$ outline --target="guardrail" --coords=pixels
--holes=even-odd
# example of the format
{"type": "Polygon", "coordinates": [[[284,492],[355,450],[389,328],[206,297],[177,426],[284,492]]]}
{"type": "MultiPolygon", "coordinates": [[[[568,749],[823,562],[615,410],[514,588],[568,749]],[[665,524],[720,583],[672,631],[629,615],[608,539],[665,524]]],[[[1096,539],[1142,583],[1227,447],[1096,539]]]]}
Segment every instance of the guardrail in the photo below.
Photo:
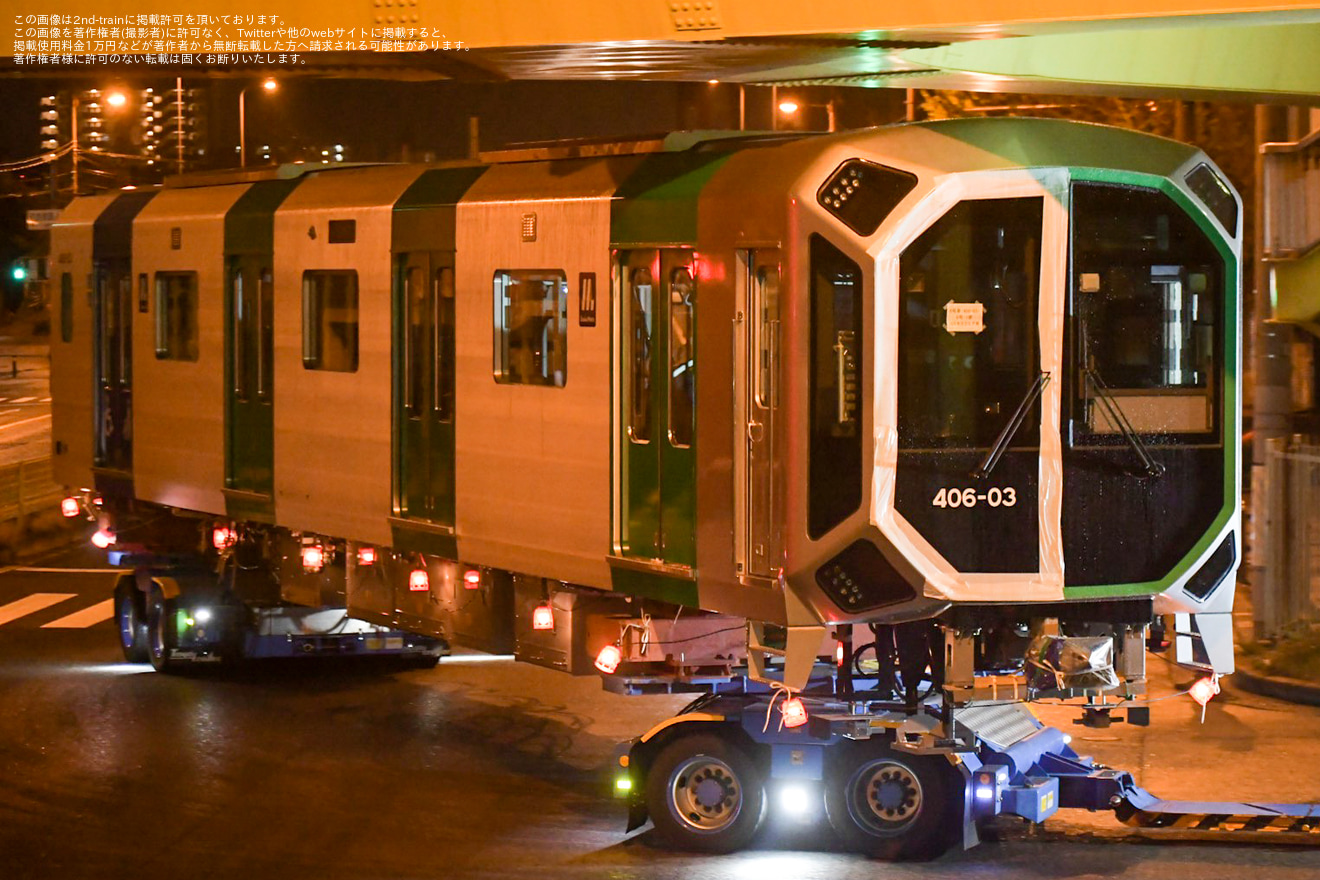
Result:
{"type": "Polygon", "coordinates": [[[21,462],[17,464],[0,466],[0,522],[23,518],[32,513],[58,511],[63,491],[53,478],[52,465],[49,457],[21,462]]]}
{"type": "Polygon", "coordinates": [[[1320,243],[1320,130],[1296,143],[1270,143],[1261,145],[1262,175],[1261,187],[1268,195],[1267,206],[1264,216],[1264,258],[1270,260],[1285,260],[1299,258],[1320,243]]]}
{"type": "Polygon", "coordinates": [[[1274,638],[1289,630],[1320,621],[1320,445],[1308,445],[1283,439],[1268,440],[1266,455],[1266,528],[1261,534],[1265,566],[1263,587],[1252,594],[1256,638],[1274,638]]]}

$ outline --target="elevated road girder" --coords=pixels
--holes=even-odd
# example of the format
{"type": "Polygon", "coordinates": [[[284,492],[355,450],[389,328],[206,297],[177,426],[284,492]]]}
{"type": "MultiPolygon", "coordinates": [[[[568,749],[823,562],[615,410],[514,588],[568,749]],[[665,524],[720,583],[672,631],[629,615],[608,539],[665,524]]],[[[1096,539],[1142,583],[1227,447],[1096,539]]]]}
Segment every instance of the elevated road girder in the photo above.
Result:
{"type": "MultiPolygon", "coordinates": [[[[463,47],[396,53],[297,49],[299,38],[256,41],[293,44],[305,60],[297,71],[314,75],[462,79],[634,79],[888,86],[1075,93],[1178,94],[1188,97],[1236,96],[1256,100],[1310,101],[1320,90],[1320,6],[1283,0],[1058,0],[951,0],[939,4],[867,0],[828,0],[807,4],[792,0],[573,0],[559,4],[535,0],[287,0],[179,5],[170,0],[157,13],[219,15],[219,39],[244,42],[269,25],[236,23],[236,16],[278,16],[283,25],[343,41],[350,50],[380,39],[385,29],[425,29],[431,44],[447,40],[463,47]]],[[[65,0],[60,15],[135,18],[144,11],[137,0],[65,0]]],[[[44,64],[35,69],[11,63],[15,37],[0,45],[7,55],[0,74],[86,74],[86,65],[44,64]]],[[[242,61],[184,65],[177,71],[215,75],[252,72],[242,61]]],[[[19,26],[35,9],[21,0],[4,0],[4,20],[19,26]]],[[[168,64],[154,66],[157,73],[177,72],[168,64]]]]}

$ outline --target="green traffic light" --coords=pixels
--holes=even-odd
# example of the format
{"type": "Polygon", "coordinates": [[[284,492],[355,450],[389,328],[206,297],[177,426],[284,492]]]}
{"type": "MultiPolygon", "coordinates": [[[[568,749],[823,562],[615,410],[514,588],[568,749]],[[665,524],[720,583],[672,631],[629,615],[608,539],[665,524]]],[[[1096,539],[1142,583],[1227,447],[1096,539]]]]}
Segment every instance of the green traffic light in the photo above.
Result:
{"type": "Polygon", "coordinates": [[[13,280],[21,282],[26,280],[27,274],[26,268],[23,265],[19,264],[13,267],[11,273],[13,280]]]}

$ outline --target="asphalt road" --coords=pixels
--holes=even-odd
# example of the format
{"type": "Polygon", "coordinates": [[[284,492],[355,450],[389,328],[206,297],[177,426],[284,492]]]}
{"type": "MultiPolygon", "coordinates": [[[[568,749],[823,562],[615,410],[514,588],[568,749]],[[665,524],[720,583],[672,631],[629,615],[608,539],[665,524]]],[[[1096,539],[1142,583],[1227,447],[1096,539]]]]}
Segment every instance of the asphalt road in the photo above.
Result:
{"type": "MultiPolygon", "coordinates": [[[[1320,848],[1258,843],[1149,840],[1101,815],[1064,815],[1035,833],[1006,824],[1003,839],[926,864],[886,865],[838,851],[824,826],[775,827],[754,850],[723,858],[665,852],[647,831],[625,836],[623,809],[608,792],[610,749],[679,708],[682,698],[624,698],[602,692],[596,678],[576,678],[486,655],[462,654],[427,672],[357,664],[268,664],[230,675],[164,676],[121,663],[106,605],[112,576],[89,551],[55,555],[27,569],[0,570],[0,768],[0,878],[355,878],[728,878],[734,880],[821,878],[1149,878],[1153,879],[1320,878],[1320,848]]],[[[1230,693],[1212,703],[1204,725],[1186,696],[1157,703],[1151,729],[1074,730],[1077,745],[1124,769],[1164,796],[1320,800],[1316,747],[1320,740],[1320,710],[1230,693]]],[[[1156,695],[1172,692],[1176,678],[1154,668],[1156,695]]]]}
{"type": "Polygon", "coordinates": [[[48,346],[44,344],[19,343],[0,338],[0,466],[50,456],[50,407],[48,346]]]}

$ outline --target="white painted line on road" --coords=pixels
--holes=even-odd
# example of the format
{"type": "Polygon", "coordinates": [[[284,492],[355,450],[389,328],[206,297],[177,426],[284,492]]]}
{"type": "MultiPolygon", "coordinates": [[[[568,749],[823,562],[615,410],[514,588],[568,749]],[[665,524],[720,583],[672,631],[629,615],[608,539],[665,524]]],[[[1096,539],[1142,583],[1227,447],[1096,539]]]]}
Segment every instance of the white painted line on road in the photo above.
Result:
{"type": "Polygon", "coordinates": [[[37,400],[37,398],[33,396],[24,397],[15,399],[9,402],[16,404],[25,403],[37,400]]]}
{"type": "Polygon", "coordinates": [[[0,425],[0,430],[4,430],[37,421],[43,420],[47,420],[51,418],[51,414],[45,414],[43,415],[3,425],[0,425]]]}
{"type": "Polygon", "coordinates": [[[126,573],[127,569],[109,567],[99,568],[64,568],[42,567],[12,566],[0,570],[0,574],[12,572],[29,573],[63,573],[86,574],[117,573],[126,573]]]}
{"type": "Polygon", "coordinates": [[[42,628],[86,628],[111,618],[114,613],[114,599],[108,599],[82,610],[42,625],[42,628]]]}
{"type": "Polygon", "coordinates": [[[24,598],[0,607],[0,626],[41,610],[76,596],[78,594],[58,593],[35,593],[24,598]]]}

